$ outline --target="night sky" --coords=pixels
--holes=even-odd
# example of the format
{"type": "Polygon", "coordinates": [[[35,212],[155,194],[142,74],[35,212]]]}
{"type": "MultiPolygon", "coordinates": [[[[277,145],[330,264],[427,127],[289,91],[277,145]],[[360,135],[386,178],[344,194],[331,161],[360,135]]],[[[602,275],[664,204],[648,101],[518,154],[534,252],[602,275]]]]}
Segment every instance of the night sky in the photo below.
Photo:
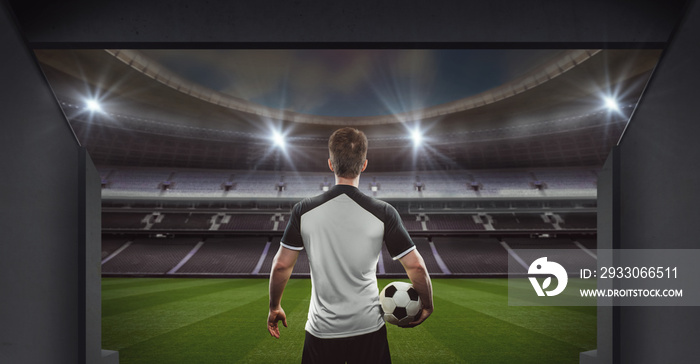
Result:
{"type": "Polygon", "coordinates": [[[438,105],[480,93],[518,77],[549,60],[559,52],[554,50],[143,50],[145,54],[182,77],[208,88],[265,106],[313,115],[355,117],[393,114],[438,105]]]}

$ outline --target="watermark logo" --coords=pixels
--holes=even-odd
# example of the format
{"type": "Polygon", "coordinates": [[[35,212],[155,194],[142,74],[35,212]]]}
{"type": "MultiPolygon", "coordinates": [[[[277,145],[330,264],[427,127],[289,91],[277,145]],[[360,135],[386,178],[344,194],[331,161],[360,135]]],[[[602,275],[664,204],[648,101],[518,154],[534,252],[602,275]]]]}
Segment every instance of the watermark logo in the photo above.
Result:
{"type": "Polygon", "coordinates": [[[557,286],[553,290],[543,291],[548,288],[551,283],[551,276],[545,279],[541,286],[535,277],[528,277],[538,296],[555,296],[561,293],[565,289],[568,282],[568,276],[564,267],[557,263],[552,261],[547,261],[547,257],[543,257],[534,261],[530,266],[528,270],[528,275],[552,275],[557,278],[557,286]]]}

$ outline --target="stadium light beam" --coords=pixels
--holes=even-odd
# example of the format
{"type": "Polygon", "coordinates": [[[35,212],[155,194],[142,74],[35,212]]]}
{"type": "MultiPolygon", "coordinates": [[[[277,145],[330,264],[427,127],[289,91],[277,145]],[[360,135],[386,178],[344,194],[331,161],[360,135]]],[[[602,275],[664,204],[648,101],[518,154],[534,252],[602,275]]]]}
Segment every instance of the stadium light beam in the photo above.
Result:
{"type": "Polygon", "coordinates": [[[102,108],[100,104],[97,100],[92,99],[86,101],[86,106],[90,112],[102,112],[102,108]]]}
{"type": "Polygon", "coordinates": [[[423,137],[420,131],[416,129],[411,132],[411,137],[415,146],[419,146],[422,142],[423,137]]]}
{"type": "Polygon", "coordinates": [[[285,141],[284,137],[281,133],[274,131],[273,134],[272,139],[275,145],[283,149],[285,146],[285,141]]]}
{"type": "Polygon", "coordinates": [[[604,97],[604,103],[607,108],[611,111],[619,111],[619,106],[618,102],[613,98],[611,97],[604,97]]]}

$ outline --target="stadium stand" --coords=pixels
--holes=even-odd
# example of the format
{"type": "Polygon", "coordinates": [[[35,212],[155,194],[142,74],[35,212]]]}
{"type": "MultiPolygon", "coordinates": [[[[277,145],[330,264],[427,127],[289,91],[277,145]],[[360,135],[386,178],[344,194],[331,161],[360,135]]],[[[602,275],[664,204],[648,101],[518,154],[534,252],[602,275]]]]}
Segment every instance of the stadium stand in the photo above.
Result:
{"type": "Polygon", "coordinates": [[[204,243],[198,251],[177,272],[178,274],[185,273],[193,273],[216,274],[224,273],[241,274],[251,274],[262,254],[268,239],[261,237],[246,237],[224,238],[211,237],[206,239],[204,243]]]}
{"type": "Polygon", "coordinates": [[[413,240],[416,248],[423,258],[427,269],[429,273],[433,275],[438,274],[445,274],[442,269],[438,263],[434,254],[430,246],[427,238],[419,237],[414,237],[413,240]]]}
{"type": "MultiPolygon", "coordinates": [[[[108,275],[180,275],[267,276],[279,245],[280,237],[288,222],[290,208],[300,199],[320,194],[324,182],[333,181],[331,173],[192,169],[174,168],[104,167],[99,170],[103,188],[103,228],[106,232],[103,243],[103,272],[108,275]],[[113,235],[127,233],[132,236],[113,235]]],[[[404,225],[411,234],[431,274],[450,274],[454,276],[491,276],[508,274],[508,252],[499,242],[501,238],[513,249],[568,249],[575,252],[571,267],[586,266],[595,255],[595,236],[590,236],[596,229],[595,200],[596,169],[583,167],[558,169],[472,170],[405,172],[386,172],[363,175],[360,185],[362,193],[389,201],[399,211],[404,225]],[[522,236],[545,234],[559,239],[531,239],[522,236]],[[376,192],[370,189],[371,182],[378,187],[376,192]],[[415,187],[420,180],[421,192],[415,187]]],[[[400,262],[392,260],[384,246],[378,268],[379,276],[403,276],[405,272],[400,262]]],[[[301,252],[293,274],[298,277],[309,276],[307,252],[301,252]]]]}
{"type": "Polygon", "coordinates": [[[597,225],[597,218],[595,214],[588,213],[584,214],[578,213],[561,213],[559,215],[563,221],[560,224],[561,227],[565,229],[595,229],[597,225]]]}
{"type": "Polygon", "coordinates": [[[303,198],[316,195],[322,193],[321,185],[326,177],[326,181],[333,181],[333,174],[285,174],[280,177],[280,179],[285,185],[285,190],[279,195],[286,197],[303,198]]]}
{"type": "Polygon", "coordinates": [[[164,274],[177,265],[194,247],[200,239],[196,238],[182,238],[156,239],[138,238],[127,248],[112,259],[102,265],[102,273],[126,273],[130,274],[149,273],[155,273],[164,274]]]}
{"type": "Polygon", "coordinates": [[[520,213],[521,214],[510,213],[512,214],[490,214],[493,219],[493,225],[496,230],[526,230],[530,229],[537,230],[553,230],[554,228],[553,224],[544,221],[541,213],[539,214],[528,215],[520,213]]]}
{"type": "MultiPolygon", "coordinates": [[[[273,231],[282,232],[286,228],[289,217],[288,209],[277,213],[272,212],[239,212],[227,214],[223,212],[215,214],[211,212],[160,212],[151,205],[152,213],[136,213],[125,210],[120,212],[114,210],[103,213],[103,228],[109,230],[119,230],[130,231],[137,230],[160,231],[207,231],[212,229],[222,231],[257,231],[262,232],[273,231]]],[[[498,213],[484,214],[485,218],[479,219],[476,214],[460,213],[429,213],[422,215],[407,213],[401,213],[402,222],[409,232],[416,233],[427,231],[464,232],[489,230],[486,219],[491,217],[495,230],[500,231],[567,230],[587,230],[594,231],[596,227],[596,217],[594,212],[584,212],[551,214],[547,215],[535,212],[529,213],[498,213]],[[424,222],[427,230],[423,230],[424,222]]]]}
{"type": "Polygon", "coordinates": [[[102,227],[110,229],[142,229],[146,226],[146,222],[142,221],[147,217],[147,213],[126,213],[106,212],[102,212],[102,227]]]}
{"type": "Polygon", "coordinates": [[[128,239],[121,237],[115,237],[103,236],[102,241],[102,250],[101,259],[104,259],[128,242],[128,239]]]}
{"type": "Polygon", "coordinates": [[[164,169],[122,169],[112,170],[108,172],[100,169],[100,174],[111,174],[108,183],[108,187],[104,190],[108,190],[110,195],[115,196],[131,196],[156,197],[160,194],[161,190],[159,186],[163,181],[167,181],[171,174],[171,171],[164,169]]]}
{"type": "MultiPolygon", "coordinates": [[[[385,245],[383,245],[381,252],[381,257],[384,270],[384,273],[388,275],[405,275],[405,271],[401,263],[397,260],[393,260],[385,245]]],[[[378,273],[381,272],[381,265],[377,270],[378,273]]]]}
{"type": "Polygon", "coordinates": [[[507,274],[508,270],[508,263],[507,252],[499,243],[497,239],[493,238],[459,237],[434,237],[432,240],[438,253],[452,274],[499,275],[507,274]]]}
{"type": "Polygon", "coordinates": [[[234,182],[236,183],[235,188],[228,193],[228,197],[267,198],[278,197],[278,192],[274,184],[280,181],[281,176],[277,172],[257,171],[253,173],[242,171],[237,172],[231,172],[235,174],[234,182]]]}
{"type": "Polygon", "coordinates": [[[276,231],[280,231],[282,232],[285,230],[289,220],[290,216],[290,214],[278,214],[277,219],[278,223],[276,231]]]}
{"type": "Polygon", "coordinates": [[[516,250],[518,255],[525,261],[533,261],[543,256],[541,249],[546,251],[548,260],[557,262],[566,268],[567,272],[572,273],[578,273],[581,268],[595,269],[596,264],[596,260],[583,250],[578,247],[571,239],[565,238],[528,239],[526,238],[511,238],[507,237],[503,240],[509,245],[511,249],[516,250]],[[566,249],[566,252],[561,252],[566,249]]]}
{"type": "Polygon", "coordinates": [[[535,179],[541,181],[545,186],[545,193],[549,196],[578,196],[595,195],[597,192],[597,176],[594,170],[585,168],[578,169],[541,169],[533,170],[532,174],[535,179]]]}
{"type": "MultiPolygon", "coordinates": [[[[546,196],[561,197],[595,197],[597,178],[594,168],[582,168],[574,169],[501,170],[424,171],[419,174],[388,172],[363,175],[359,188],[363,193],[380,198],[497,198],[504,197],[529,198],[546,196]],[[415,188],[415,182],[419,178],[423,186],[420,192],[415,188]],[[373,181],[379,186],[375,193],[369,188],[373,181]],[[479,186],[478,192],[471,187],[472,182],[479,186]],[[541,189],[534,186],[538,180],[542,184],[541,189]]],[[[333,182],[332,176],[327,173],[299,172],[287,173],[268,171],[236,171],[181,169],[147,169],[112,167],[99,169],[103,184],[103,197],[212,197],[255,198],[302,198],[321,194],[321,185],[324,180],[333,182]],[[223,187],[227,181],[231,185],[229,192],[223,187]],[[278,183],[283,183],[283,191],[278,190],[278,183]],[[163,188],[163,182],[169,182],[168,188],[163,188]]]]}
{"type": "Polygon", "coordinates": [[[300,252],[293,270],[292,274],[295,275],[303,275],[310,274],[310,269],[309,262],[307,254],[305,250],[300,251],[300,252]]]}
{"type": "Polygon", "coordinates": [[[270,231],[274,228],[273,215],[271,214],[232,214],[228,222],[221,224],[218,230],[242,230],[249,231],[247,230],[264,231],[270,231]]]}
{"type": "Polygon", "coordinates": [[[376,195],[377,197],[388,198],[416,198],[422,196],[414,187],[415,175],[386,173],[380,175],[376,173],[377,181],[381,186],[376,195]]]}
{"type": "Polygon", "coordinates": [[[573,239],[578,242],[586,248],[592,250],[596,250],[597,248],[597,240],[594,238],[575,238],[577,239],[573,239]]]}
{"type": "Polygon", "coordinates": [[[448,197],[452,198],[467,197],[473,198],[478,197],[475,191],[468,187],[471,181],[468,173],[462,172],[432,172],[430,173],[421,173],[420,177],[425,185],[422,196],[425,198],[435,198],[448,197]]]}
{"type": "Polygon", "coordinates": [[[423,230],[421,222],[417,220],[418,215],[412,215],[402,214],[401,216],[402,222],[407,231],[411,232],[412,231],[421,231],[423,230]]]}
{"type": "MultiPolygon", "coordinates": [[[[268,238],[238,236],[234,237],[182,238],[136,238],[131,245],[103,264],[103,274],[166,274],[186,257],[200,240],[204,241],[200,248],[174,273],[180,275],[227,274],[236,276],[258,274],[265,276],[269,274],[274,256],[279,248],[279,237],[273,237],[267,252],[263,255],[268,238]],[[259,263],[260,269],[255,271],[259,263]]],[[[430,273],[435,275],[502,276],[508,273],[508,252],[496,237],[441,236],[432,238],[436,256],[427,237],[413,237],[414,243],[421,254],[430,273]]],[[[596,243],[595,238],[586,237],[574,238],[531,238],[506,236],[501,240],[511,249],[516,250],[522,259],[529,261],[539,258],[542,249],[547,249],[549,259],[566,266],[568,271],[575,272],[582,268],[588,268],[595,265],[596,243]],[[562,249],[568,250],[565,254],[555,252],[562,249]]],[[[393,260],[384,246],[377,271],[379,276],[400,276],[406,273],[398,260],[393,260]]],[[[103,239],[102,255],[103,259],[132,240],[124,237],[105,235],[103,239]]],[[[293,273],[296,276],[307,276],[310,272],[306,251],[301,251],[293,273]]],[[[516,266],[518,272],[526,272],[524,268],[516,266]]]]}
{"type": "Polygon", "coordinates": [[[201,229],[208,230],[211,225],[211,216],[208,214],[198,214],[192,213],[194,214],[190,214],[186,223],[187,228],[197,229],[201,229]]]}
{"type": "Polygon", "coordinates": [[[475,222],[473,218],[474,215],[462,214],[429,214],[427,224],[428,230],[449,231],[474,230],[484,230],[484,226],[475,222]]]}
{"type": "Polygon", "coordinates": [[[264,258],[260,269],[259,274],[265,275],[269,275],[272,266],[272,262],[275,255],[279,249],[281,237],[276,237],[271,239],[270,246],[267,253],[264,258]]]}
{"type": "Polygon", "coordinates": [[[151,228],[151,230],[208,230],[210,227],[213,214],[199,213],[164,213],[161,221],[154,224],[151,228]]]}
{"type": "Polygon", "coordinates": [[[505,170],[501,171],[479,170],[470,172],[474,181],[480,184],[480,195],[492,197],[502,196],[517,197],[531,197],[540,195],[539,191],[530,186],[533,179],[529,172],[522,170],[505,170]]]}
{"type": "Polygon", "coordinates": [[[168,213],[163,215],[163,217],[161,221],[153,225],[153,228],[158,229],[184,229],[187,222],[190,214],[180,213],[168,213]]]}
{"type": "MultiPolygon", "coordinates": [[[[259,273],[263,275],[269,275],[272,265],[272,261],[280,246],[280,237],[275,238],[271,241],[271,245],[265,258],[262,265],[259,273]]],[[[306,253],[303,249],[300,253],[292,273],[293,276],[303,275],[307,275],[310,273],[310,269],[306,253]]]]}
{"type": "Polygon", "coordinates": [[[222,196],[224,191],[223,184],[230,180],[231,174],[226,171],[210,171],[202,172],[194,170],[176,171],[170,180],[173,182],[173,187],[168,189],[167,194],[169,196],[215,197],[222,196]]]}

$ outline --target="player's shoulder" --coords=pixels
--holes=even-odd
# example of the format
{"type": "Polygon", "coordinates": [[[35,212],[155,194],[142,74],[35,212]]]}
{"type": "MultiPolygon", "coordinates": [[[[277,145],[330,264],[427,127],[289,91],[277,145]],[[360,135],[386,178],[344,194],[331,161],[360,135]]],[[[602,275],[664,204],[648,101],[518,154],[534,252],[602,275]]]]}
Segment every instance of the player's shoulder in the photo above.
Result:
{"type": "Polygon", "coordinates": [[[345,195],[351,199],[365,210],[383,221],[389,219],[393,219],[397,217],[398,213],[392,205],[386,202],[367,195],[355,187],[342,186],[337,185],[330,190],[316,196],[305,198],[293,206],[293,212],[299,216],[308,212],[341,195],[345,195]]]}
{"type": "Polygon", "coordinates": [[[328,201],[335,196],[329,191],[312,197],[307,197],[296,203],[293,207],[293,212],[299,215],[301,215],[323,204],[328,201]]]}
{"type": "Polygon", "coordinates": [[[350,197],[363,208],[367,211],[371,213],[381,220],[385,220],[389,218],[393,218],[398,214],[396,210],[392,205],[385,201],[377,199],[373,197],[367,195],[358,190],[355,190],[350,197]]]}

